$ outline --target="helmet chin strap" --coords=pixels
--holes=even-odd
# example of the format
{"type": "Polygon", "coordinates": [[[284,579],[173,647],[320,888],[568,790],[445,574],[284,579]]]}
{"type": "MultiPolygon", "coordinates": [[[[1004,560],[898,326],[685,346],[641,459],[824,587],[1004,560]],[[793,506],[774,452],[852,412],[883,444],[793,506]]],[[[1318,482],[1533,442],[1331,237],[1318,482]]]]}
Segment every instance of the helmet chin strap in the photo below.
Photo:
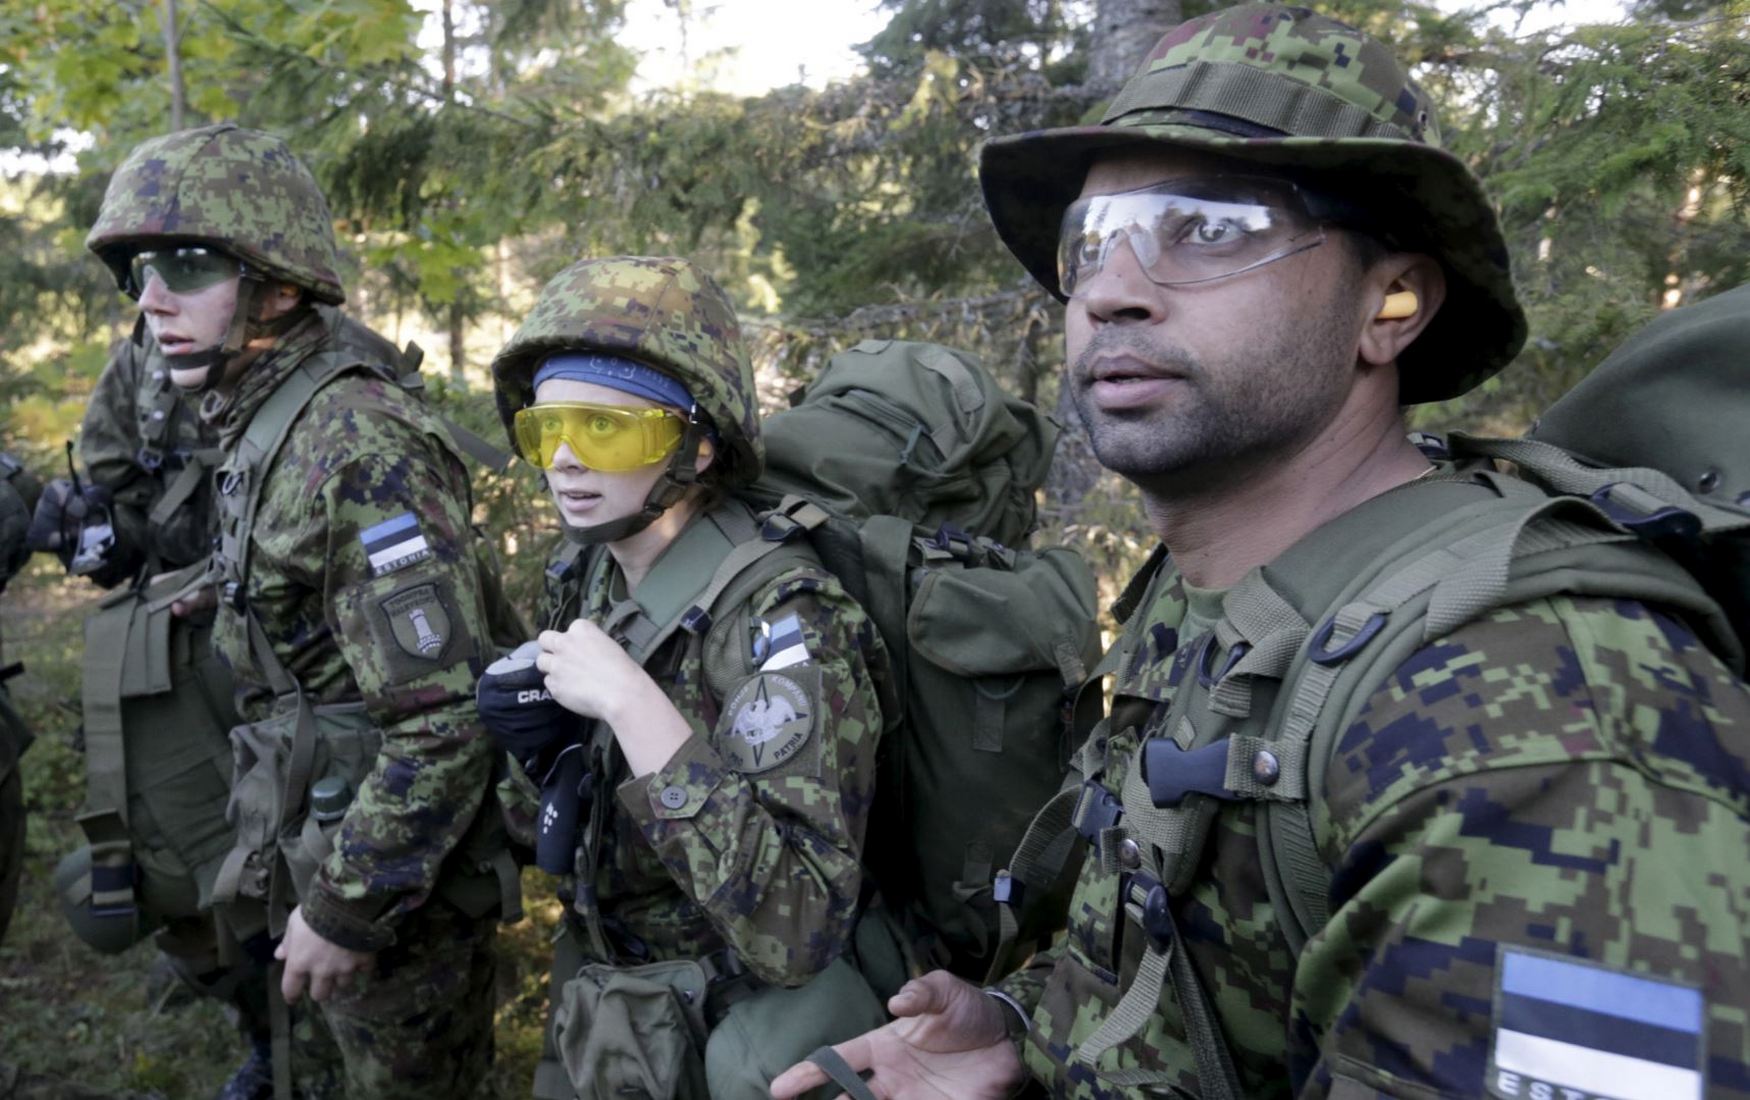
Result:
{"type": "Polygon", "coordinates": [[[246,273],[240,277],[236,301],[225,335],[218,346],[180,355],[164,355],[166,365],[173,371],[205,370],[199,383],[181,388],[194,395],[202,396],[213,391],[223,381],[226,366],[242,353],[250,340],[267,335],[278,336],[291,328],[304,314],[303,308],[294,309],[270,321],[259,322],[252,319],[258,302],[263,296],[267,284],[258,275],[246,273]]]}
{"type": "Polygon", "coordinates": [[[697,461],[700,445],[707,433],[695,409],[676,451],[645,499],[642,509],[633,515],[601,524],[586,526],[563,525],[563,536],[573,544],[585,546],[616,542],[644,530],[682,499],[698,480],[697,461]]]}

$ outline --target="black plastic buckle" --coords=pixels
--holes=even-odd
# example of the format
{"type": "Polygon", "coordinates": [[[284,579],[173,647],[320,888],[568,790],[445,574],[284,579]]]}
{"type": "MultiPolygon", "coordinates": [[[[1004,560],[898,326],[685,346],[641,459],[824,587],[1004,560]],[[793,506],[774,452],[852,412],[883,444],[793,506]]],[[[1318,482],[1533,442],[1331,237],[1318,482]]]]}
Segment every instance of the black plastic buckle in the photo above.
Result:
{"type": "Polygon", "coordinates": [[[695,605],[687,610],[682,616],[679,623],[681,629],[694,636],[702,635],[710,630],[713,620],[709,612],[703,608],[695,605]]]}
{"type": "Polygon", "coordinates": [[[1199,684],[1207,689],[1224,679],[1252,648],[1250,644],[1244,641],[1236,642],[1230,650],[1219,672],[1211,673],[1212,659],[1218,648],[1216,636],[1213,632],[1208,635],[1199,655],[1197,679],[1199,684]]]}
{"type": "Polygon", "coordinates": [[[157,473],[163,465],[164,459],[163,453],[155,448],[143,446],[136,453],[136,463],[144,470],[149,473],[157,473]]]}
{"type": "Polygon", "coordinates": [[[1140,925],[1156,950],[1166,950],[1176,937],[1176,928],[1170,909],[1170,897],[1163,884],[1151,875],[1141,871],[1127,873],[1122,894],[1127,904],[1138,904],[1141,912],[1140,925]]]}
{"type": "Polygon", "coordinates": [[[760,524],[760,536],[763,541],[783,544],[792,541],[804,532],[805,528],[791,516],[781,511],[773,511],[763,517],[760,524]]]}
{"type": "Polygon", "coordinates": [[[976,541],[972,535],[950,522],[944,521],[940,526],[933,539],[936,548],[962,558],[970,555],[976,541]]]}
{"type": "Polygon", "coordinates": [[[1073,817],[1078,834],[1089,843],[1095,843],[1103,830],[1116,826],[1123,815],[1122,801],[1095,780],[1086,780],[1084,784],[1073,817]]]}
{"type": "Polygon", "coordinates": [[[222,495],[227,496],[233,495],[241,485],[242,479],[241,474],[235,470],[223,472],[219,482],[219,490],[222,495]]]}
{"type": "Polygon", "coordinates": [[[992,895],[994,901],[1001,905],[1017,908],[1022,905],[1025,894],[1025,884],[1011,874],[1008,869],[998,870],[993,880],[992,895]]]}
{"type": "Polygon", "coordinates": [[[246,606],[246,598],[243,585],[235,579],[224,583],[222,591],[223,598],[227,606],[239,613],[245,612],[246,606]]]}
{"type": "Polygon", "coordinates": [[[1684,509],[1668,505],[1649,513],[1640,512],[1614,499],[1611,490],[1621,483],[1610,483],[1593,492],[1589,499],[1601,509],[1607,517],[1641,538],[1650,540],[1672,537],[1692,540],[1701,534],[1702,524],[1698,517],[1684,509]]]}
{"type": "Polygon", "coordinates": [[[1182,749],[1172,738],[1151,738],[1144,744],[1141,762],[1143,778],[1148,787],[1151,800],[1158,809],[1176,808],[1190,793],[1204,794],[1224,801],[1234,801],[1239,798],[1225,786],[1229,741],[1225,739],[1191,750],[1182,749]]]}
{"type": "Polygon", "coordinates": [[[1335,617],[1327,620],[1315,633],[1310,643],[1308,657],[1313,663],[1325,666],[1336,664],[1346,660],[1366,646],[1384,626],[1387,618],[1387,612],[1374,612],[1352,637],[1334,649],[1328,648],[1336,626],[1335,617]]]}

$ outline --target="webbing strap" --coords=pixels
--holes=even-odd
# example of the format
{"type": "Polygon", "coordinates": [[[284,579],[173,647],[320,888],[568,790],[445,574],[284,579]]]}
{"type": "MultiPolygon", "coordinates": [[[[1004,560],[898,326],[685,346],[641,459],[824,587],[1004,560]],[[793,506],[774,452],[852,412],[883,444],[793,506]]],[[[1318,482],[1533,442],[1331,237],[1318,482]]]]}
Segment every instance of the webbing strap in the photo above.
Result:
{"type": "MultiPolygon", "coordinates": [[[[1163,989],[1170,979],[1196,1063],[1200,1096],[1208,1100],[1243,1100],[1239,1081],[1206,988],[1188,955],[1168,904],[1155,907],[1150,916],[1164,924],[1161,936],[1152,936],[1133,979],[1117,1005],[1096,1030],[1077,1049],[1072,1058],[1092,1067],[1103,1054],[1141,1032],[1157,1011],[1163,989]]],[[[1095,1072],[1101,1080],[1123,1088],[1169,1083],[1171,1076],[1165,1072],[1136,1069],[1095,1072]]],[[[1145,900],[1134,895],[1151,884],[1139,878],[1127,884],[1123,905],[1127,917],[1140,932],[1145,900]]]]}
{"type": "Polygon", "coordinates": [[[1454,450],[1512,461],[1527,473],[1559,492],[1588,497],[1608,486],[1627,486],[1644,491],[1659,503],[1678,506],[1695,513],[1708,533],[1750,528],[1750,517],[1708,504],[1694,497],[1684,486],[1660,470],[1644,467],[1598,468],[1586,466],[1558,447],[1538,440],[1477,437],[1455,431],[1449,436],[1454,450]]]}
{"type": "Polygon", "coordinates": [[[87,798],[77,819],[91,846],[91,909],[117,912],[134,909],[133,878],[134,863],[128,827],[126,773],[126,750],[121,710],[122,685],[126,650],[134,617],[143,602],[136,592],[125,599],[101,610],[87,621],[81,690],[86,746],[87,798]]]}
{"type": "Polygon", "coordinates": [[[210,474],[223,460],[223,451],[214,448],[196,451],[190,454],[186,462],[148,514],[148,524],[154,528],[162,528],[184,506],[210,474]]]}
{"type": "Polygon", "coordinates": [[[865,609],[873,620],[889,650],[890,674],[897,699],[908,698],[907,670],[910,658],[906,648],[906,574],[911,553],[913,526],[901,517],[877,514],[864,521],[859,532],[865,572],[867,577],[868,605],[865,609]]]}
{"type": "Polygon", "coordinates": [[[722,591],[751,565],[783,544],[760,538],[758,529],[744,509],[735,504],[695,518],[656,560],[634,594],[611,608],[602,625],[605,632],[623,640],[628,654],[641,666],[683,625],[692,611],[708,612],[722,591]]]}
{"type": "Polygon", "coordinates": [[[438,419],[445,428],[456,448],[486,468],[497,473],[506,473],[514,457],[508,452],[496,446],[466,427],[446,416],[439,415],[438,419]]]}
{"type": "Polygon", "coordinates": [[[1278,680],[1287,672],[1311,628],[1291,604],[1265,582],[1260,571],[1253,571],[1227,593],[1223,601],[1224,618],[1216,626],[1217,641],[1230,655],[1241,643],[1247,647],[1226,673],[1212,686],[1209,707],[1219,714],[1241,719],[1251,716],[1252,684],[1259,678],[1278,680]]]}

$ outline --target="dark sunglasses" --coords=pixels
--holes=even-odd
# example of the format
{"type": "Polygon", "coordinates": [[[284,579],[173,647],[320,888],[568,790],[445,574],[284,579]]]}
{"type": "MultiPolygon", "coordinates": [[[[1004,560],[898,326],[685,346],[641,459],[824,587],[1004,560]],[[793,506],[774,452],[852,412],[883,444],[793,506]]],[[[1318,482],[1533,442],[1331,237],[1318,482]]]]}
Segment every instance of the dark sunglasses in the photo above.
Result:
{"type": "Polygon", "coordinates": [[[156,274],[170,293],[186,294],[200,291],[241,274],[244,268],[237,259],[223,252],[199,246],[186,246],[175,248],[139,251],[130,260],[128,293],[136,299],[140,297],[150,279],[156,274]]]}

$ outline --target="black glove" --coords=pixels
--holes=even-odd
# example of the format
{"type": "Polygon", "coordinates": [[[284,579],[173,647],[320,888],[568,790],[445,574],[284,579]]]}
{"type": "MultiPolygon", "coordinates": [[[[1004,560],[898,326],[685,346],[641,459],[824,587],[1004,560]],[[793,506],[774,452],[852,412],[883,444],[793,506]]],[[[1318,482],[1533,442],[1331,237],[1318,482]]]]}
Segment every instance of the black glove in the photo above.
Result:
{"type": "Polygon", "coordinates": [[[111,510],[112,496],[106,487],[92,483],[81,487],[68,479],[55,479],[44,487],[26,534],[26,544],[31,550],[55,553],[70,572],[81,575],[93,572],[102,567],[105,557],[114,544],[111,510]]]}
{"type": "Polygon", "coordinates": [[[581,726],[578,717],[553,700],[544,685],[544,675],[533,662],[540,650],[537,642],[529,641],[491,664],[478,681],[476,694],[478,712],[494,742],[514,756],[536,782],[542,781],[546,769],[536,767],[545,750],[576,741],[581,726]]]}

